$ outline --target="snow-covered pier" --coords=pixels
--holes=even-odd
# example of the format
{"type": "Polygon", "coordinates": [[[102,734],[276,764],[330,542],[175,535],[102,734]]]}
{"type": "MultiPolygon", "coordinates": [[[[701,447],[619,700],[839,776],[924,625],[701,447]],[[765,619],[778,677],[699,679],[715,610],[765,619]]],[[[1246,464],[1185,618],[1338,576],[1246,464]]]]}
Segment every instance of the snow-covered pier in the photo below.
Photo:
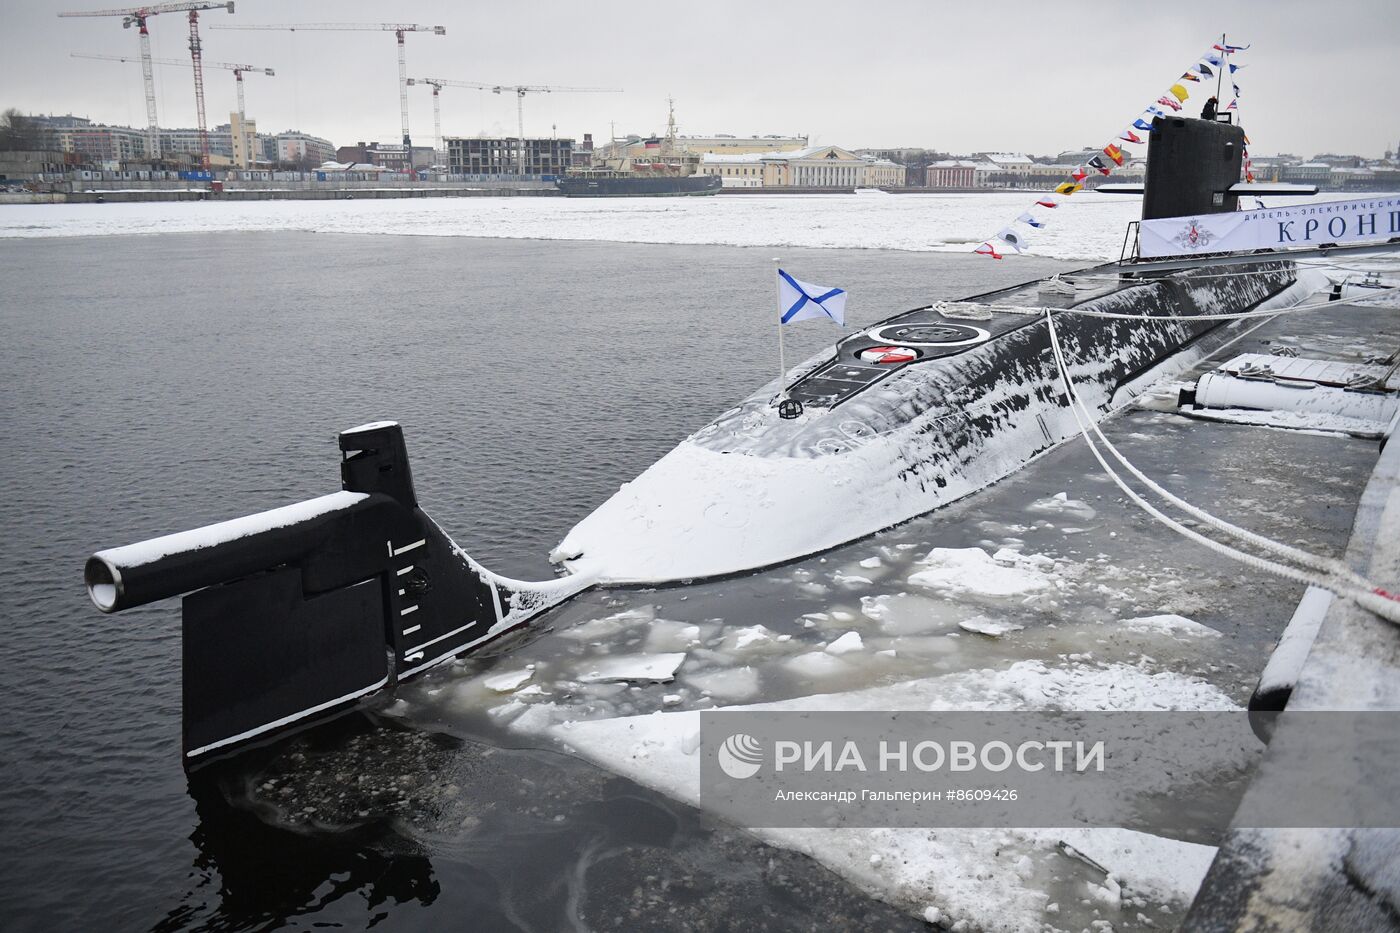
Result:
{"type": "MultiPolygon", "coordinates": [[[[1395,858],[1400,849],[1400,829],[1281,828],[1233,830],[1224,841],[1187,919],[1189,929],[1203,931],[1250,929],[1400,929],[1400,869],[1395,858]]],[[[1400,628],[1347,601],[1334,600],[1322,621],[1289,698],[1286,712],[1400,712],[1400,628]]],[[[1400,591],[1400,441],[1386,444],[1361,498],[1345,560],[1355,570],[1390,592],[1400,591]]],[[[1359,786],[1395,788],[1393,743],[1360,741],[1349,745],[1350,756],[1335,762],[1337,777],[1326,793],[1345,794],[1359,786]]],[[[1283,741],[1294,725],[1284,713],[1241,809],[1249,808],[1252,795],[1268,795],[1274,779],[1300,766],[1283,741]]]]}

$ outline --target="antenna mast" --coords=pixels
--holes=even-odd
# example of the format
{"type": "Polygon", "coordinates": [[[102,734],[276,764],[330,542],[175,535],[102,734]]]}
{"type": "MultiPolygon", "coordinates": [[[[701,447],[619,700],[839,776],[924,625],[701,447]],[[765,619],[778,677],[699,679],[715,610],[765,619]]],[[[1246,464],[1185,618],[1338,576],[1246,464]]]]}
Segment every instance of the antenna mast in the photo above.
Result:
{"type": "Polygon", "coordinates": [[[1229,66],[1228,59],[1228,46],[1226,42],[1226,34],[1222,33],[1220,41],[1221,51],[1220,60],[1221,64],[1217,70],[1217,91],[1216,96],[1217,111],[1221,110],[1220,100],[1223,84],[1223,75],[1229,66]]]}

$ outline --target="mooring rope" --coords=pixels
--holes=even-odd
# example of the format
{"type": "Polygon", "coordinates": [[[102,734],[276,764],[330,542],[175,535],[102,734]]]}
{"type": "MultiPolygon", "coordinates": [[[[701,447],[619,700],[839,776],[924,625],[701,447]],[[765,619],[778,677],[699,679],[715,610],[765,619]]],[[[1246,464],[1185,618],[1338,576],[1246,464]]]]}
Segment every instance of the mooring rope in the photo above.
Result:
{"type": "Polygon", "coordinates": [[[1048,312],[1045,316],[1054,359],[1068,396],[1070,410],[1082,435],[1099,465],[1132,502],[1158,521],[1179,534],[1237,562],[1297,582],[1325,589],[1395,624],[1400,624],[1400,597],[1389,593],[1338,561],[1309,553],[1231,524],[1186,502],[1152,481],[1136,468],[1104,437],[1077,391],[1070,376],[1052,317],[1048,312]],[[1318,574],[1242,551],[1206,536],[1182,524],[1159,510],[1129,486],[1109,464],[1094,441],[1095,433],[1110,452],[1136,477],[1169,502],[1223,532],[1322,572],[1318,574]]]}
{"type": "Polygon", "coordinates": [[[1352,299],[1339,300],[1329,299],[1322,301],[1269,309],[1215,314],[1169,315],[1136,314],[1124,312],[1113,312],[1073,307],[1053,309],[1058,313],[1113,319],[1147,321],[1161,321],[1242,320],[1315,310],[1340,303],[1358,305],[1375,300],[1383,296],[1400,292],[1400,286],[1379,290],[1374,294],[1352,299]]]}

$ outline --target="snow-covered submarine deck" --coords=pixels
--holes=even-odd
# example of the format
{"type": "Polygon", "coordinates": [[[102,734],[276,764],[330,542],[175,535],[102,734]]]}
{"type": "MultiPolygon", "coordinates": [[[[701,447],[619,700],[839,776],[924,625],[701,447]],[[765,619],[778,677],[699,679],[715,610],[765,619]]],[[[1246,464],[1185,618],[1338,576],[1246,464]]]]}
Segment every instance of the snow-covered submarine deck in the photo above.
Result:
{"type": "Polygon", "coordinates": [[[1137,279],[1116,266],[1096,267],[1079,275],[1092,289],[1072,295],[1039,281],[983,295],[954,306],[935,304],[898,315],[864,329],[788,372],[789,395],[805,405],[799,418],[779,417],[777,382],[770,383],[692,435],[578,524],[550,556],[565,568],[613,585],[678,582],[759,570],[848,542],[940,507],[997,481],[1077,433],[1050,354],[1045,314],[1053,314],[1069,357],[1071,377],[1099,417],[1130,401],[1148,383],[1188,367],[1245,327],[1207,316],[1290,306],[1331,284],[1320,272],[1298,273],[1291,261],[1263,261],[1222,270],[1207,266],[1137,279]],[[870,363],[861,355],[884,345],[904,349],[905,362],[870,363]],[[1084,311],[1153,315],[1161,320],[1126,320],[1091,316],[1084,311]]]}

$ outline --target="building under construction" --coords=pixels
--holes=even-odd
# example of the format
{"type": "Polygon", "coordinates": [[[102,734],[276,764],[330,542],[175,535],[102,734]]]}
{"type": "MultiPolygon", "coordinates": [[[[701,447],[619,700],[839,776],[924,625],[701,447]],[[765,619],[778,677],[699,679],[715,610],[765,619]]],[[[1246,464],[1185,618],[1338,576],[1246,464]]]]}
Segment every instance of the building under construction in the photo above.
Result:
{"type": "MultiPolygon", "coordinates": [[[[447,137],[444,142],[448,155],[448,167],[451,174],[474,175],[516,175],[520,167],[520,139],[512,137],[502,138],[469,138],[447,137]]],[[[574,139],[543,138],[535,139],[526,138],[524,142],[524,174],[554,176],[565,174],[571,164],[574,139]]]]}

